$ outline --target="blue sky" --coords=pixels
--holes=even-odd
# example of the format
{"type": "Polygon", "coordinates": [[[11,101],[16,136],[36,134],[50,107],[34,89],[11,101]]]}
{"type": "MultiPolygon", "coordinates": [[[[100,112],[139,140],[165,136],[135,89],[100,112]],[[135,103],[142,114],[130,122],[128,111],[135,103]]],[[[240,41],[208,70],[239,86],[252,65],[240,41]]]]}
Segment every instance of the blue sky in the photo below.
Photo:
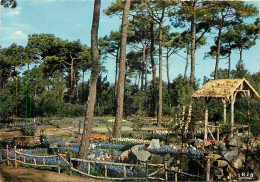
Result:
{"type": "MultiPolygon", "coordinates": [[[[90,37],[94,0],[18,0],[18,7],[14,9],[6,9],[1,7],[0,43],[1,47],[7,47],[14,43],[25,46],[27,42],[28,35],[33,34],[50,33],[65,40],[67,39],[71,41],[76,40],[80,40],[82,44],[90,45],[90,37]]],[[[208,43],[196,51],[196,61],[195,76],[202,80],[204,76],[209,77],[210,73],[214,70],[215,63],[214,59],[204,59],[204,53],[209,50],[211,45],[208,43]]],[[[243,60],[247,69],[252,73],[259,72],[260,68],[260,41],[258,40],[256,45],[249,50],[243,51],[243,60]]],[[[118,30],[122,21],[117,17],[108,17],[101,12],[101,15],[99,29],[99,38],[109,34],[111,30],[118,30]]],[[[185,65],[185,60],[176,55],[171,57],[170,64],[170,78],[171,80],[179,74],[183,74],[185,65]]],[[[104,64],[108,72],[103,74],[103,76],[107,75],[109,81],[113,83],[114,81],[115,60],[107,59],[104,64]]],[[[231,67],[233,70],[239,58],[238,52],[232,54],[231,67]]],[[[112,0],[102,0],[100,8],[105,9],[111,4],[112,0]]],[[[226,60],[220,60],[220,68],[227,68],[226,60]]],[[[166,69],[164,69],[163,79],[166,80],[166,69]]],[[[257,2],[250,1],[255,5],[258,6],[257,2]]]]}

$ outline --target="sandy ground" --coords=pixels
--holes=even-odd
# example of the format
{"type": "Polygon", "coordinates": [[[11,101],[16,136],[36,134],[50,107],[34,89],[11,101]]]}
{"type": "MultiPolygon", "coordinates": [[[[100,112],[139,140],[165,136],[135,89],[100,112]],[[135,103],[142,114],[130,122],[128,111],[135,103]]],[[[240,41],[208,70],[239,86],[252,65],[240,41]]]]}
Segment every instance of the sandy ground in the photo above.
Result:
{"type": "Polygon", "coordinates": [[[16,168],[12,165],[8,166],[4,164],[0,164],[0,182],[4,181],[23,182],[69,182],[73,181],[78,182],[85,182],[83,181],[92,182],[103,182],[106,180],[97,180],[85,177],[82,177],[74,175],[69,176],[68,174],[63,173],[57,174],[59,173],[45,170],[39,170],[30,168],[26,168],[22,167],[16,168]]]}
{"type": "MultiPolygon", "coordinates": [[[[65,127],[59,128],[52,126],[54,127],[45,127],[45,135],[46,133],[47,137],[58,136],[73,136],[77,134],[78,132],[78,127],[65,127]]],[[[12,140],[13,136],[14,137],[22,136],[21,132],[16,130],[4,129],[2,130],[0,130],[0,139],[5,140],[3,139],[9,138],[12,140]]],[[[109,133],[107,127],[105,126],[94,126],[92,129],[93,131],[105,133],[109,133]]],[[[159,129],[160,130],[164,128],[160,127],[153,127],[145,128],[145,127],[141,129],[144,131],[150,130],[154,130],[154,131],[159,129]]],[[[131,126],[122,126],[122,131],[131,131],[131,126]]],[[[41,127],[37,128],[35,136],[40,136],[41,134],[41,127]]],[[[80,132],[81,134],[83,131],[83,127],[81,127],[80,132]]],[[[111,130],[111,127],[110,128],[111,130]]]]}
{"type": "MultiPolygon", "coordinates": [[[[46,127],[45,134],[48,136],[46,137],[59,136],[65,136],[76,135],[78,132],[78,127],[65,127],[61,128],[51,127],[46,127]]],[[[2,129],[4,130],[0,130],[0,139],[11,138],[19,136],[23,136],[22,135],[20,131],[12,130],[14,131],[7,129],[2,129]]],[[[93,127],[93,131],[102,132],[107,132],[108,134],[108,130],[106,126],[95,126],[97,127],[93,127]]],[[[128,126],[123,126],[122,129],[122,131],[130,131],[132,127],[128,126]]],[[[35,136],[40,136],[41,128],[37,128],[37,130],[35,136]]],[[[83,131],[83,127],[81,127],[80,133],[84,132],[83,131]]]]}

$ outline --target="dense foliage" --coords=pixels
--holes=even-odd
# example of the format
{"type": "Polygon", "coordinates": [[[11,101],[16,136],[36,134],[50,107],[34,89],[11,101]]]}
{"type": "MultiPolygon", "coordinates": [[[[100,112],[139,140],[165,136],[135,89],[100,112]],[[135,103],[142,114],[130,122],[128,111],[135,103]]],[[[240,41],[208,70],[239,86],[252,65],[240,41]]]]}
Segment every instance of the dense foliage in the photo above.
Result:
{"type": "MultiPolygon", "coordinates": [[[[129,16],[129,27],[127,31],[127,43],[126,68],[124,100],[124,118],[136,115],[142,111],[142,116],[157,116],[159,95],[162,95],[162,114],[174,118],[180,118],[185,108],[185,119],[187,119],[187,108],[192,104],[193,111],[192,121],[203,120],[203,100],[192,100],[190,96],[201,85],[200,80],[193,79],[196,73],[191,73],[190,80],[187,75],[187,68],[191,57],[191,67],[195,64],[195,50],[206,44],[212,44],[210,50],[205,50],[205,57],[216,57],[216,66],[210,78],[204,78],[203,83],[213,78],[217,79],[226,78],[246,78],[259,93],[260,89],[260,73],[249,73],[244,67],[242,52],[254,46],[259,38],[259,20],[256,7],[242,2],[205,2],[201,1],[181,2],[162,1],[158,2],[148,1],[132,1],[129,16]],[[169,74],[174,70],[169,70],[170,58],[179,54],[186,56],[186,66],[183,74],[170,81],[169,74]],[[231,71],[230,66],[225,69],[218,68],[217,62],[219,58],[228,60],[229,65],[231,61],[238,61],[235,69],[231,71]],[[165,64],[167,73],[167,79],[161,83],[161,78],[156,67],[162,60],[165,64]],[[241,54],[239,60],[231,60],[231,52],[237,51],[241,54]],[[214,36],[216,41],[208,40],[206,35],[214,36]],[[247,23],[247,18],[251,18],[251,23],[247,23]],[[232,19],[224,16],[226,12],[232,19]],[[163,56],[157,60],[157,55],[163,56]],[[158,16],[164,13],[163,17],[158,16]],[[222,14],[218,14],[221,9],[222,14]],[[252,23],[252,19],[257,20],[252,23]],[[162,32],[163,36],[159,36],[162,32]]],[[[90,48],[78,41],[63,40],[51,34],[34,34],[29,36],[27,45],[23,47],[15,44],[5,48],[0,48],[0,120],[6,120],[14,118],[53,117],[69,117],[84,116],[89,94],[89,81],[84,80],[84,74],[92,68],[90,48]]],[[[97,98],[94,111],[96,116],[110,115],[115,117],[117,108],[116,99],[117,95],[118,73],[120,51],[120,30],[111,33],[99,39],[99,51],[101,59],[113,58],[116,62],[116,74],[114,83],[107,82],[106,69],[101,64],[97,84],[97,98]]],[[[239,123],[259,124],[259,100],[251,99],[249,107],[246,99],[242,98],[236,102],[235,120],[239,123]],[[250,108],[250,114],[246,111],[250,108]]],[[[222,101],[212,99],[209,106],[209,120],[214,121],[222,121],[222,101]]],[[[103,12],[109,16],[117,15],[121,16],[123,5],[121,1],[116,1],[103,12]]],[[[1,1],[3,6],[8,6],[2,3],[10,1],[1,1]]]]}

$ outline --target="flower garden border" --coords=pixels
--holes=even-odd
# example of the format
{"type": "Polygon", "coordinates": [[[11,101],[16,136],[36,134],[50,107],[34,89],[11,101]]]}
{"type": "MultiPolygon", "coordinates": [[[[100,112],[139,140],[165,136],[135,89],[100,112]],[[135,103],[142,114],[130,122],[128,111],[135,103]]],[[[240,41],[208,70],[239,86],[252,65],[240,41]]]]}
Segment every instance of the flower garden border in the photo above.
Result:
{"type": "MultiPolygon", "coordinates": [[[[14,149],[8,148],[8,144],[5,149],[1,149],[0,161],[7,161],[7,165],[10,165],[10,161],[14,161],[14,164],[17,169],[19,163],[25,165],[41,167],[46,167],[57,168],[57,172],[60,173],[61,165],[61,161],[64,161],[69,169],[69,174],[71,175],[73,171],[80,174],[91,178],[109,180],[123,181],[126,180],[143,180],[148,181],[149,179],[154,180],[168,181],[168,177],[169,173],[174,173],[175,177],[175,181],[178,181],[178,175],[183,175],[189,177],[195,178],[200,181],[205,181],[205,177],[194,175],[178,170],[167,168],[167,161],[163,164],[152,164],[147,161],[145,163],[141,164],[113,163],[115,162],[105,162],[89,160],[85,160],[71,157],[71,153],[69,156],[69,161],[60,154],[56,155],[48,156],[41,156],[26,154],[17,151],[14,145],[14,149]],[[122,166],[124,170],[124,176],[116,178],[117,177],[109,177],[107,168],[107,164],[108,165],[122,166]],[[126,167],[140,167],[145,168],[145,177],[128,177],[126,167]],[[99,164],[104,165],[105,171],[105,176],[96,176],[91,174],[90,165],[95,163],[95,165],[99,164]],[[73,167],[72,161],[87,163],[88,167],[87,173],[73,167]],[[45,158],[58,158],[58,165],[51,165],[45,164],[45,158]],[[26,162],[25,156],[33,158],[33,163],[26,162]],[[44,164],[37,164],[36,158],[42,158],[44,164]],[[153,176],[159,173],[163,174],[164,178],[153,176]],[[17,157],[17,155],[23,156],[23,161],[19,160],[17,157]],[[3,158],[2,152],[6,152],[6,159],[3,158]],[[14,158],[9,157],[14,152],[14,158]],[[148,168],[152,167],[153,172],[148,168]]],[[[206,176],[205,174],[206,179],[210,179],[210,167],[207,167],[206,170],[206,176]]],[[[208,159],[207,166],[210,166],[209,161],[208,159]]]]}

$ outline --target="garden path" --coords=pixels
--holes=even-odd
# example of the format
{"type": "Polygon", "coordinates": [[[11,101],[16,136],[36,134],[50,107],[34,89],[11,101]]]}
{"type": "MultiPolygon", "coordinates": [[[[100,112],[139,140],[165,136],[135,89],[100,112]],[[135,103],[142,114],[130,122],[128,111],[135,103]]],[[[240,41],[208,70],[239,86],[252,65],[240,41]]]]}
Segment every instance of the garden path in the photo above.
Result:
{"type": "MultiPolygon", "coordinates": [[[[16,168],[13,166],[8,166],[4,164],[0,164],[0,182],[3,181],[24,182],[69,182],[73,181],[82,182],[101,182],[100,180],[91,179],[91,178],[82,177],[74,175],[70,176],[68,174],[62,173],[58,174],[58,173],[54,171],[40,170],[35,169],[31,168],[20,167],[16,168]]],[[[105,180],[102,180],[102,182],[106,182],[105,180]]]]}

